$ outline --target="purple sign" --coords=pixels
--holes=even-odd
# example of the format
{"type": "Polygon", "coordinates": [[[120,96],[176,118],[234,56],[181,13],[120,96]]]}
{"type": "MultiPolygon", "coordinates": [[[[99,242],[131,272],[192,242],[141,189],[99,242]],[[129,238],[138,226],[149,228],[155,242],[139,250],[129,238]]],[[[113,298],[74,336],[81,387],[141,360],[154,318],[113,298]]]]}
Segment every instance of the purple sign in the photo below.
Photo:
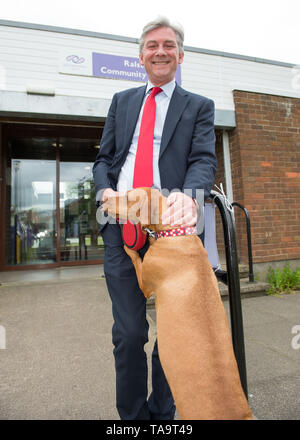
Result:
{"type": "MultiPolygon", "coordinates": [[[[145,82],[148,80],[148,76],[146,72],[144,67],[139,63],[139,58],[131,57],[126,57],[113,55],[103,54],[93,52],[92,54],[93,76],[107,78],[127,80],[145,82]]],[[[180,86],[181,82],[181,73],[180,66],[179,64],[175,76],[176,81],[180,86]]]]}

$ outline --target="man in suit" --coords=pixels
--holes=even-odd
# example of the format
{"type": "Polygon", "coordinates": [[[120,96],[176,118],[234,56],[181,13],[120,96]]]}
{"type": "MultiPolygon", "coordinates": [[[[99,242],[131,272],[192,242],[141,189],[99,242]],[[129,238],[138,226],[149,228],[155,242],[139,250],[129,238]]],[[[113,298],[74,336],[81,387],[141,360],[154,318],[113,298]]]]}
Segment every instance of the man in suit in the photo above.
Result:
{"type": "MultiPolygon", "coordinates": [[[[214,104],[212,100],[186,91],[177,85],[174,78],[178,65],[182,63],[184,58],[183,43],[183,31],[181,27],[173,24],[166,18],[159,18],[145,26],[140,41],[140,62],[145,68],[148,75],[148,84],[144,86],[123,91],[114,95],[108,114],[101,141],[101,147],[96,159],[93,170],[97,197],[97,201],[103,201],[133,188],[134,170],[144,104],[153,87],[160,87],[160,91],[155,97],[156,104],[155,123],[153,141],[153,185],[159,189],[176,190],[169,195],[168,200],[169,209],[165,212],[163,220],[165,224],[179,224],[183,226],[195,226],[197,219],[197,190],[204,190],[204,198],[208,196],[213,185],[216,169],[214,122],[214,104]]],[[[160,364],[156,341],[152,356],[152,391],[147,401],[147,363],[144,345],[148,340],[148,323],[146,319],[146,301],[138,286],[135,271],[130,259],[124,251],[120,225],[107,221],[100,227],[105,246],[104,268],[108,290],[112,301],[112,310],[114,319],[113,338],[116,373],[116,393],[117,407],[121,420],[144,419],[170,420],[174,418],[175,408],[172,395],[160,364]]],[[[147,249],[147,243],[139,252],[143,256],[147,249]]]]}

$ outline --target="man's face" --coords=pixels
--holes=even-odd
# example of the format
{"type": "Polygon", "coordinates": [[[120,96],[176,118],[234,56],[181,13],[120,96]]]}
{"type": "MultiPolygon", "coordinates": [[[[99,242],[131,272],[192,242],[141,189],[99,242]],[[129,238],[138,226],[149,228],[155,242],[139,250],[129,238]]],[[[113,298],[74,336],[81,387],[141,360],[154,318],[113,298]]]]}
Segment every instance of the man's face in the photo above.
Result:
{"type": "Polygon", "coordinates": [[[173,80],[177,69],[177,66],[183,62],[184,54],[179,52],[178,46],[175,33],[171,28],[165,27],[161,27],[149,32],[146,36],[142,53],[140,55],[140,62],[145,68],[151,83],[156,86],[161,86],[173,80]]]}

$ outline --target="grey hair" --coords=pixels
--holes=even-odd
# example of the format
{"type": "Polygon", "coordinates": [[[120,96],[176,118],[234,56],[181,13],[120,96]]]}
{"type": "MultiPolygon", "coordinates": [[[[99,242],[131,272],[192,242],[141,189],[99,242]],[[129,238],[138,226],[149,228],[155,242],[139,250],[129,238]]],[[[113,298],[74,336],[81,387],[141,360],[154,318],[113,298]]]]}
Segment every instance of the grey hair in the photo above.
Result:
{"type": "Polygon", "coordinates": [[[161,27],[166,27],[171,28],[174,32],[175,33],[178,46],[179,50],[179,53],[183,53],[184,51],[183,45],[184,41],[184,31],[182,26],[178,23],[172,23],[167,17],[159,16],[156,19],[150,22],[144,26],[142,34],[139,40],[139,49],[140,53],[142,53],[145,41],[145,38],[147,34],[151,31],[161,27]]]}

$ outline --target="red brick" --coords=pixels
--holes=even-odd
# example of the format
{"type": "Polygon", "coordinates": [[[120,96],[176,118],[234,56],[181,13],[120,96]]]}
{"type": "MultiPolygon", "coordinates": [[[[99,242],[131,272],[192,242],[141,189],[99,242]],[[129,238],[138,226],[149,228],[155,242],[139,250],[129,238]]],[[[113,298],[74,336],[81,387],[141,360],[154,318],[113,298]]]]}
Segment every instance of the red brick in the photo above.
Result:
{"type": "MultiPolygon", "coordinates": [[[[233,190],[234,200],[247,207],[250,212],[254,262],[263,262],[295,258],[300,258],[300,248],[299,244],[300,230],[300,140],[300,99],[234,90],[233,94],[235,105],[237,126],[229,135],[233,190]],[[290,109],[291,114],[287,117],[286,108],[290,109]]],[[[238,240],[238,254],[242,261],[247,262],[247,241],[245,231],[245,219],[242,213],[235,211],[236,225],[238,240]]],[[[217,182],[224,181],[224,168],[221,143],[219,153],[221,164],[217,182]]],[[[223,240],[221,232],[218,239],[223,240]]]]}

